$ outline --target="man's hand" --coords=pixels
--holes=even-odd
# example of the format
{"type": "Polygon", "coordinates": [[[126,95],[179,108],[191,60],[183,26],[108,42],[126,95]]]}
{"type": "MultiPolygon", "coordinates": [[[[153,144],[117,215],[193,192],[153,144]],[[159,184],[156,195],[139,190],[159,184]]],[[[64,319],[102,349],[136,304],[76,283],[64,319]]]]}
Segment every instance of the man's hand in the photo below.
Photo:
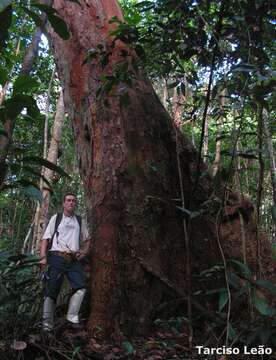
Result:
{"type": "Polygon", "coordinates": [[[46,257],[44,257],[40,260],[39,264],[40,264],[41,271],[44,271],[47,265],[47,261],[46,257]]]}
{"type": "Polygon", "coordinates": [[[91,244],[91,240],[89,237],[84,243],[84,244],[83,248],[76,253],[76,256],[77,260],[81,260],[87,256],[89,255],[91,244]]]}
{"type": "Polygon", "coordinates": [[[81,260],[87,255],[85,251],[83,250],[81,250],[77,252],[76,255],[77,260],[81,260]]]}

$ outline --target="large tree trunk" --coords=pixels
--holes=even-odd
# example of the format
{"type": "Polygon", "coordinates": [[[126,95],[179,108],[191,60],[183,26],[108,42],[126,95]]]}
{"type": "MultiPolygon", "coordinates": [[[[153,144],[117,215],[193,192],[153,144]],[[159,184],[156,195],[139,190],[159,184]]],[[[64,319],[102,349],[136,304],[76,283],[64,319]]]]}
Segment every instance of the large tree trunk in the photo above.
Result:
{"type": "MultiPolygon", "coordinates": [[[[54,0],[54,6],[69,25],[72,36],[68,41],[63,41],[50,29],[50,35],[59,76],[63,84],[65,105],[73,124],[76,144],[79,156],[80,172],[84,183],[92,233],[91,311],[89,325],[91,329],[100,326],[107,332],[119,329],[128,333],[147,331],[157,307],[166,296],[168,284],[185,294],[186,265],[185,246],[182,217],[177,215],[175,205],[182,205],[174,199],[180,199],[180,191],[174,131],[172,121],[155,94],[150,83],[137,73],[132,85],[128,86],[129,106],[120,107],[119,95],[127,85],[121,83],[113,87],[111,93],[96,95],[102,84],[101,75],[111,74],[113,66],[126,60],[123,56],[127,50],[130,56],[134,56],[125,45],[117,41],[113,49],[109,32],[115,25],[108,22],[113,15],[122,20],[121,10],[115,0],[79,0],[80,4],[61,0],[54,0]],[[108,64],[103,68],[99,58],[84,64],[89,49],[97,49],[98,44],[102,45],[104,50],[111,52],[108,64]],[[107,98],[108,106],[103,105],[107,98]]],[[[193,268],[194,272],[220,260],[214,226],[215,221],[210,212],[197,218],[189,225],[194,255],[193,268]]],[[[183,177],[183,185],[186,207],[196,209],[213,194],[210,177],[203,175],[191,199],[191,192],[197,160],[195,151],[189,142],[179,133],[180,149],[180,159],[183,177]]],[[[206,173],[205,165],[201,162],[200,171],[206,173]]],[[[235,238],[239,237],[240,230],[236,229],[235,238]]],[[[239,211],[237,207],[237,223],[239,224],[239,211]]]]}

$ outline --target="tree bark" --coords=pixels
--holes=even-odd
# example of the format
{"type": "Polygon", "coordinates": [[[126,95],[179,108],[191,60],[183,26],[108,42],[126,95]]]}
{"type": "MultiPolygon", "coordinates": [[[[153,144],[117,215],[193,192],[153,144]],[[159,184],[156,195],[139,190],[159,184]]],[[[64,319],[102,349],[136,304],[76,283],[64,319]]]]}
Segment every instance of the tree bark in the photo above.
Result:
{"type": "MultiPolygon", "coordinates": [[[[34,253],[39,250],[40,245],[40,241],[44,232],[49,208],[50,196],[50,190],[48,184],[42,179],[41,189],[43,201],[42,204],[37,206],[35,217],[34,232],[33,240],[31,248],[31,252],[34,253]]],[[[55,165],[57,163],[59,146],[62,134],[62,129],[64,121],[65,115],[64,105],[63,98],[63,93],[61,89],[57,104],[55,117],[54,122],[52,129],[52,134],[50,144],[48,151],[47,160],[55,165]]],[[[53,179],[54,171],[46,167],[43,172],[44,178],[51,184],[53,179]]]]}
{"type": "MultiPolygon", "coordinates": [[[[186,204],[184,191],[183,184],[183,177],[181,163],[180,158],[181,148],[179,142],[179,135],[181,134],[182,118],[182,112],[184,96],[179,94],[178,93],[176,87],[174,89],[172,109],[173,115],[173,119],[175,132],[176,152],[175,156],[176,156],[178,171],[178,175],[180,187],[180,193],[182,210],[186,208],[186,204]]],[[[187,305],[187,312],[189,324],[188,326],[189,332],[188,339],[189,337],[189,348],[193,347],[192,346],[193,332],[192,322],[193,324],[192,315],[192,280],[191,263],[191,259],[190,238],[188,230],[188,221],[183,217],[183,232],[185,244],[186,266],[186,277],[187,305]]]]}
{"type": "MultiPolygon", "coordinates": [[[[185,244],[183,226],[184,211],[177,212],[181,206],[175,135],[172,121],[154,92],[151,84],[137,72],[131,86],[121,83],[113,86],[109,93],[102,93],[103,75],[111,75],[115,65],[126,61],[130,62],[136,55],[118,40],[112,47],[113,38],[108,33],[116,26],[108,21],[114,16],[121,20],[123,15],[115,0],[80,0],[80,5],[62,0],[55,0],[53,4],[70,28],[71,38],[64,42],[49,28],[49,33],[60,79],[63,85],[65,105],[73,124],[74,134],[79,159],[80,173],[84,183],[92,237],[91,309],[89,326],[92,331],[100,326],[104,333],[116,332],[143,333],[148,330],[157,307],[169,291],[164,284],[145,270],[145,264],[184,293],[187,280],[185,244]],[[102,64],[99,57],[84,64],[89,49],[96,49],[99,43],[105,51],[110,52],[108,65],[102,64]],[[129,106],[120,106],[120,95],[127,87],[129,106]],[[123,57],[127,50],[128,58],[123,57]]],[[[179,158],[183,175],[182,184],[186,207],[196,209],[213,194],[210,178],[202,161],[198,163],[195,150],[187,139],[179,133],[179,158]],[[202,174],[196,191],[191,199],[191,190],[197,167],[202,174]]],[[[214,222],[210,221],[211,213],[197,217],[188,224],[196,256],[192,261],[194,272],[218,261],[214,222]]]]}
{"type": "Polygon", "coordinates": [[[168,101],[169,97],[168,92],[168,83],[167,79],[164,79],[163,92],[163,105],[166,110],[168,109],[168,101]]]}
{"type": "MultiPolygon", "coordinates": [[[[264,175],[264,169],[263,150],[263,124],[262,109],[260,106],[257,113],[257,119],[258,127],[257,131],[258,145],[258,157],[259,169],[258,178],[256,202],[256,220],[257,224],[256,235],[256,255],[258,263],[258,270],[257,273],[259,278],[261,270],[260,255],[260,249],[261,245],[260,241],[261,209],[263,193],[264,175]]],[[[248,187],[248,193],[249,191],[249,185],[248,187]]]]}
{"type": "Polygon", "coordinates": [[[206,164],[207,162],[208,164],[208,155],[209,137],[209,115],[207,114],[205,123],[204,132],[203,152],[203,158],[206,164]]]}
{"type": "MultiPolygon", "coordinates": [[[[148,328],[154,310],[161,300],[164,290],[161,283],[155,282],[152,278],[141,266],[139,258],[153,265],[160,274],[165,273],[176,284],[182,288],[185,275],[185,246],[181,219],[174,218],[174,205],[166,206],[160,199],[168,201],[179,196],[179,185],[177,180],[176,147],[171,138],[173,131],[171,120],[153,91],[152,86],[138,74],[134,83],[128,90],[130,105],[122,109],[116,96],[125,84],[120,84],[112,89],[112,93],[107,95],[109,106],[105,108],[96,93],[101,85],[100,77],[103,73],[110,74],[113,66],[124,59],[121,55],[123,49],[128,51],[124,44],[118,42],[112,51],[109,32],[115,26],[108,23],[112,15],[122,19],[121,11],[116,2],[103,0],[97,2],[97,7],[93,1],[82,1],[80,6],[55,0],[54,5],[70,27],[72,36],[66,43],[51,31],[51,37],[59,75],[64,87],[65,104],[73,125],[80,166],[80,171],[85,187],[93,240],[92,261],[92,289],[91,313],[89,323],[92,329],[98,325],[108,332],[122,327],[127,332],[142,332],[148,328]],[[112,53],[109,63],[103,70],[97,61],[82,65],[89,49],[95,48],[99,44],[112,53]],[[171,228],[175,229],[172,237],[171,228]]],[[[185,191],[190,181],[187,175],[184,186],[185,191]]],[[[184,172],[189,173],[188,167],[184,172]]]]}
{"type": "Polygon", "coordinates": [[[29,46],[26,51],[24,58],[24,59],[20,72],[20,74],[24,74],[26,75],[30,74],[31,71],[33,67],[34,62],[38,54],[39,44],[41,38],[42,32],[41,28],[37,28],[32,38],[32,40],[29,46]]]}
{"type": "MultiPolygon", "coordinates": [[[[270,130],[269,122],[269,118],[267,109],[264,108],[262,113],[263,119],[263,129],[265,137],[265,140],[269,158],[269,165],[270,170],[271,182],[273,198],[273,207],[272,209],[273,213],[272,213],[274,225],[276,221],[276,164],[273,146],[272,137],[270,130]]],[[[276,243],[276,241],[275,237],[272,237],[273,244],[274,243],[276,243]]],[[[274,227],[275,229],[275,224],[274,227]]]]}
{"type": "Polygon", "coordinates": [[[265,137],[266,144],[269,157],[270,166],[271,182],[272,186],[273,198],[274,206],[276,206],[276,164],[273,146],[272,138],[269,126],[268,113],[266,109],[263,109],[263,121],[265,137]]]}
{"type": "Polygon", "coordinates": [[[183,95],[178,94],[177,90],[178,89],[174,88],[172,109],[174,122],[175,126],[181,131],[181,127],[183,123],[182,119],[182,115],[183,103],[184,99],[183,95]]]}
{"type": "MultiPolygon", "coordinates": [[[[217,126],[217,132],[216,145],[215,158],[212,165],[211,170],[212,176],[215,177],[220,168],[221,158],[221,139],[223,123],[223,115],[220,115],[218,119],[217,126]]],[[[221,92],[219,99],[220,108],[222,113],[223,113],[226,103],[226,89],[224,88],[221,92]]]]}

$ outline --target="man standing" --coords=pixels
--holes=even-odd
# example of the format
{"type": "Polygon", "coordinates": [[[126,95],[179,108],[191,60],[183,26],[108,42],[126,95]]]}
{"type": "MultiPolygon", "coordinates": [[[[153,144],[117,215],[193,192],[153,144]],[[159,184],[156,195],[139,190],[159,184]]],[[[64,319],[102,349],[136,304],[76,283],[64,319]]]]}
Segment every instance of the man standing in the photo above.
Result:
{"type": "Polygon", "coordinates": [[[40,263],[43,271],[48,264],[49,267],[46,274],[46,282],[44,298],[42,328],[46,331],[52,331],[54,324],[54,316],[55,304],[63,282],[65,274],[73,290],[73,294],[70,299],[66,318],[69,324],[77,327],[79,323],[79,318],[78,314],[85,294],[85,278],[80,261],[84,256],[88,254],[91,243],[86,225],[75,213],[77,201],[75,193],[65,193],[63,200],[63,213],[52,216],[44,234],[42,240],[40,252],[41,259],[40,263]],[[83,249],[80,249],[80,239],[84,244],[83,249]]]}

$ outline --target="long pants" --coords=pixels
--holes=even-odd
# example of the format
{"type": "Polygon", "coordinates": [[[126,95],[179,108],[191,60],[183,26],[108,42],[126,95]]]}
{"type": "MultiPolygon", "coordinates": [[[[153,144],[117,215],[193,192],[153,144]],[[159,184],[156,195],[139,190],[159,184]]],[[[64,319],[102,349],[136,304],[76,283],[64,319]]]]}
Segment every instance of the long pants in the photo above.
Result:
{"type": "Polygon", "coordinates": [[[46,274],[46,282],[44,292],[45,297],[51,297],[55,302],[58,296],[64,279],[64,275],[66,276],[71,286],[74,291],[85,288],[85,279],[82,267],[78,260],[70,260],[58,255],[53,255],[49,251],[48,260],[49,267],[46,274]]]}

